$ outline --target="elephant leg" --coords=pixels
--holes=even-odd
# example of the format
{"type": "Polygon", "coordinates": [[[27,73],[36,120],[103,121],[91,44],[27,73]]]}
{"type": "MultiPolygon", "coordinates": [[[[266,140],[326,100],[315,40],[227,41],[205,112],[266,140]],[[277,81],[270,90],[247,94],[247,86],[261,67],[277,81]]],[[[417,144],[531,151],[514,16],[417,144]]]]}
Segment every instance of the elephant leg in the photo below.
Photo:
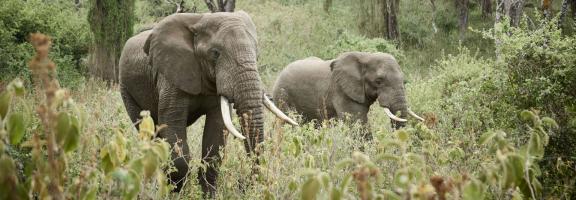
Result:
{"type": "MultiPolygon", "coordinates": [[[[124,103],[127,113],[129,116],[133,124],[137,122],[140,117],[140,113],[142,110],[135,100],[125,87],[121,85],[120,91],[121,93],[122,99],[124,103]]],[[[138,128],[137,125],[136,128],[138,128]]]]}
{"type": "Polygon", "coordinates": [[[221,162],[221,157],[219,153],[220,148],[224,145],[224,136],[223,131],[225,128],[222,117],[219,105],[215,107],[207,112],[206,117],[205,124],[202,141],[202,157],[203,163],[207,164],[207,168],[205,170],[201,168],[198,173],[198,179],[204,193],[208,197],[214,197],[216,189],[216,183],[218,175],[218,168],[221,162]]]}
{"type": "Polygon", "coordinates": [[[160,91],[159,106],[159,124],[164,124],[168,126],[162,129],[161,129],[158,135],[161,138],[166,139],[169,144],[172,145],[172,158],[176,171],[169,174],[172,183],[176,185],[175,191],[177,192],[181,190],[188,173],[189,147],[188,147],[186,130],[190,103],[188,95],[174,87],[168,86],[160,91]]]}
{"type": "Polygon", "coordinates": [[[361,140],[368,141],[372,140],[372,134],[370,128],[368,124],[368,120],[367,115],[369,110],[369,106],[350,102],[343,106],[334,106],[338,114],[338,118],[342,120],[347,120],[353,123],[358,121],[362,127],[361,140]]]}

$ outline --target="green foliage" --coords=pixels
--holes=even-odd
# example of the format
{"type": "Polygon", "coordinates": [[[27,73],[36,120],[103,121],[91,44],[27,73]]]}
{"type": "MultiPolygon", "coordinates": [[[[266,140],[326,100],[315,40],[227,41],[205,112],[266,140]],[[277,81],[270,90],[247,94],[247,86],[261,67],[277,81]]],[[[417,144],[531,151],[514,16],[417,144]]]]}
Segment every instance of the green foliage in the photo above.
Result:
{"type": "MultiPolygon", "coordinates": [[[[8,84],[7,88],[0,93],[0,103],[2,110],[0,120],[0,181],[2,185],[0,192],[0,199],[24,199],[37,198],[44,199],[48,198],[61,199],[94,199],[98,196],[105,198],[135,199],[142,194],[141,188],[153,188],[157,191],[153,198],[165,198],[170,190],[166,177],[162,169],[170,169],[170,147],[165,141],[148,137],[137,140],[128,140],[121,129],[116,129],[114,138],[109,141],[100,151],[99,156],[95,150],[91,157],[100,159],[90,161],[81,166],[79,174],[69,173],[74,168],[67,168],[70,164],[75,165],[74,153],[79,149],[81,142],[92,142],[101,140],[91,135],[84,135],[85,124],[90,124],[83,116],[83,112],[71,98],[66,90],[60,88],[57,80],[53,77],[55,66],[47,57],[50,41],[48,37],[40,34],[31,35],[32,43],[36,49],[37,55],[30,63],[30,68],[34,75],[35,84],[45,96],[37,101],[37,119],[31,119],[36,122],[40,120],[40,125],[31,125],[29,120],[25,120],[26,112],[15,109],[15,105],[24,103],[23,98],[26,94],[22,81],[17,79],[8,84]],[[19,158],[15,159],[10,150],[22,152],[30,151],[31,157],[23,159],[19,158]],[[23,175],[17,167],[24,164],[26,168],[23,175]],[[32,134],[25,138],[27,131],[32,134]],[[153,185],[147,187],[148,182],[153,185]],[[97,168],[95,163],[100,163],[97,168]]],[[[147,134],[155,132],[154,122],[150,116],[145,115],[143,121],[147,126],[141,126],[141,131],[147,134]]]]}
{"type": "Polygon", "coordinates": [[[31,79],[31,74],[27,67],[26,60],[33,55],[32,49],[28,42],[28,35],[37,32],[42,32],[52,35],[54,42],[54,48],[50,55],[60,67],[58,77],[63,85],[68,86],[77,86],[83,79],[86,69],[84,61],[88,53],[91,36],[89,32],[88,25],[81,14],[73,9],[72,1],[63,2],[59,1],[48,1],[32,0],[28,1],[14,0],[3,0],[0,9],[0,56],[0,77],[2,77],[2,81],[7,81],[17,77],[23,77],[27,84],[31,79]]]}
{"type": "Polygon", "coordinates": [[[338,37],[333,43],[327,47],[325,53],[318,55],[322,58],[327,60],[336,58],[343,52],[357,51],[364,52],[382,52],[391,54],[399,60],[403,60],[405,58],[401,51],[396,48],[395,45],[386,40],[382,38],[375,38],[369,39],[365,37],[352,34],[347,32],[342,32],[338,37]]]}
{"type": "Polygon", "coordinates": [[[127,39],[133,35],[132,27],[134,23],[134,12],[135,0],[119,1],[108,0],[98,1],[94,0],[90,1],[91,5],[88,15],[91,30],[94,34],[94,39],[107,47],[116,49],[119,57],[122,46],[127,39]]]}

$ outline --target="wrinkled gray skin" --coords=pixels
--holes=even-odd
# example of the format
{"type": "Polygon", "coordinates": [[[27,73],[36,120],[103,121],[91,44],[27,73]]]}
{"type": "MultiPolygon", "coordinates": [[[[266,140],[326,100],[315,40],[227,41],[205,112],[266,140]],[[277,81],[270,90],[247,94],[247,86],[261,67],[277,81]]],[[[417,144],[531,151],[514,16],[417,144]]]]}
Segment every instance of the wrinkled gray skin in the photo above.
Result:
{"type": "Polygon", "coordinates": [[[142,110],[149,110],[153,119],[159,124],[164,124],[168,126],[161,130],[158,136],[167,140],[172,146],[179,145],[184,155],[180,158],[176,152],[172,152],[175,166],[178,171],[170,174],[170,178],[180,191],[188,171],[189,149],[187,143],[186,128],[203,115],[206,115],[205,125],[202,137],[202,159],[210,166],[205,170],[200,170],[198,176],[199,181],[205,194],[213,195],[216,188],[217,169],[221,159],[218,151],[224,144],[224,126],[220,109],[219,96],[223,96],[233,102],[242,122],[250,121],[242,126],[242,134],[247,137],[245,147],[248,154],[255,154],[255,145],[263,141],[262,85],[257,69],[257,39],[255,27],[250,17],[242,11],[233,13],[192,14],[188,13],[171,15],[162,20],[151,30],[143,32],[129,39],[124,47],[120,60],[120,83],[122,97],[127,111],[132,121],[136,123],[142,110]],[[243,115],[250,119],[242,119],[243,115]]]}
{"type": "MultiPolygon", "coordinates": [[[[358,121],[365,126],[368,120],[367,116],[370,106],[377,100],[382,107],[387,107],[394,113],[401,111],[399,117],[406,118],[407,113],[407,105],[405,94],[403,73],[394,57],[385,53],[348,52],[340,55],[337,59],[325,61],[319,58],[312,57],[296,61],[288,65],[279,75],[274,85],[273,94],[274,99],[279,108],[285,112],[292,109],[303,115],[304,121],[318,120],[317,122],[333,118],[346,119],[347,114],[352,121],[358,121]]],[[[405,124],[393,121],[393,127],[399,127],[405,124]]],[[[365,139],[371,139],[371,134],[367,133],[365,139]]]]}

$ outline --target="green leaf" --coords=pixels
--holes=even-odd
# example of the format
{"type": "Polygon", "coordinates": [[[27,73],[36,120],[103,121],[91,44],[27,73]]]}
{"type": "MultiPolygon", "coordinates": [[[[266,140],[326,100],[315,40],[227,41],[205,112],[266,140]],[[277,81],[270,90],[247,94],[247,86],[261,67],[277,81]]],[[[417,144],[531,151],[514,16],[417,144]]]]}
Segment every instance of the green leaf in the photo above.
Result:
{"type": "Polygon", "coordinates": [[[384,153],[379,155],[378,156],[377,158],[380,160],[393,161],[399,161],[400,159],[400,157],[387,153],[384,153]]]}
{"type": "Polygon", "coordinates": [[[347,174],[344,178],[339,187],[340,187],[340,189],[343,195],[344,194],[345,194],[347,190],[347,188],[350,183],[352,179],[353,178],[351,174],[347,174]]]}
{"type": "Polygon", "coordinates": [[[90,187],[88,192],[86,194],[82,199],[87,200],[96,200],[98,188],[98,186],[93,186],[91,187],[90,187]]]}
{"type": "Polygon", "coordinates": [[[315,177],[310,177],[304,184],[302,187],[302,194],[301,199],[306,200],[315,200],[316,198],[316,196],[320,189],[320,184],[317,178],[315,177]]]}
{"type": "Polygon", "coordinates": [[[406,131],[402,129],[397,131],[397,135],[400,140],[400,141],[405,142],[409,139],[409,133],[406,131]]]}
{"type": "Polygon", "coordinates": [[[156,142],[152,148],[153,152],[157,155],[161,162],[167,161],[170,157],[170,148],[169,144],[162,140],[159,140],[157,143],[156,142]]]}
{"type": "Polygon", "coordinates": [[[298,186],[296,182],[292,181],[291,181],[288,186],[289,191],[294,191],[296,190],[298,186]]]}
{"type": "Polygon", "coordinates": [[[141,181],[139,176],[133,171],[129,170],[128,173],[128,179],[126,179],[125,186],[125,191],[124,195],[125,195],[123,199],[128,200],[136,199],[137,196],[140,190],[140,185],[141,181]]]}
{"type": "Polygon", "coordinates": [[[479,142],[482,146],[483,145],[491,141],[497,134],[497,132],[491,131],[489,132],[487,132],[483,134],[480,138],[479,142]]]}
{"type": "Polygon", "coordinates": [[[6,89],[4,92],[0,93],[0,119],[4,119],[9,109],[10,104],[11,102],[12,96],[6,89]]]}
{"type": "Polygon", "coordinates": [[[23,137],[25,132],[25,128],[23,115],[20,113],[14,113],[9,116],[7,124],[7,128],[9,135],[11,144],[15,145],[19,143],[23,137]]]}
{"type": "Polygon", "coordinates": [[[402,200],[403,198],[397,194],[392,191],[388,190],[384,190],[384,197],[385,195],[386,199],[395,200],[402,200]]]}
{"type": "Polygon", "coordinates": [[[293,139],[293,143],[295,147],[294,157],[298,157],[300,155],[301,149],[302,148],[300,142],[298,138],[294,137],[293,139]]]}
{"type": "Polygon", "coordinates": [[[449,155],[452,160],[455,160],[464,158],[465,154],[463,150],[461,148],[457,147],[454,147],[456,148],[452,148],[449,152],[449,155]]]}
{"type": "Polygon", "coordinates": [[[476,180],[473,180],[469,182],[469,183],[465,185],[463,189],[462,196],[463,200],[469,200],[484,199],[485,193],[485,186],[480,182],[476,180]]]}
{"type": "Polygon", "coordinates": [[[543,117],[542,120],[543,124],[546,126],[557,129],[559,128],[559,126],[555,120],[551,118],[547,117],[543,117]]]}
{"type": "Polygon", "coordinates": [[[265,195],[264,193],[265,197],[264,195],[264,200],[275,200],[275,198],[273,194],[268,190],[265,190],[265,195]]]}
{"type": "Polygon", "coordinates": [[[70,123],[70,118],[67,112],[60,112],[57,118],[56,133],[56,139],[59,144],[63,144],[65,139],[67,136],[70,129],[71,124],[70,123]]]}
{"type": "Polygon", "coordinates": [[[127,180],[129,177],[128,170],[121,168],[119,168],[115,170],[111,173],[111,176],[115,179],[119,180],[123,182],[127,180]]]}
{"type": "Polygon", "coordinates": [[[10,88],[11,86],[13,90],[15,95],[18,96],[23,96],[25,92],[24,86],[22,81],[21,80],[17,78],[18,79],[13,80],[9,85],[10,88]]]}
{"type": "Polygon", "coordinates": [[[343,195],[341,190],[337,188],[332,188],[330,199],[333,200],[338,200],[342,199],[342,197],[343,195]]]}
{"type": "Polygon", "coordinates": [[[129,168],[139,174],[142,174],[144,172],[144,168],[142,160],[142,158],[137,159],[133,160],[128,164],[129,168]]]}
{"type": "Polygon", "coordinates": [[[107,173],[111,172],[114,168],[115,167],[110,157],[110,154],[107,153],[101,158],[100,167],[105,173],[107,173]]]}
{"type": "Polygon", "coordinates": [[[158,159],[153,151],[149,150],[144,154],[144,156],[142,159],[142,161],[144,169],[144,176],[146,179],[151,177],[158,168],[160,164],[158,160],[158,159]]]}
{"type": "Polygon", "coordinates": [[[408,173],[404,170],[398,170],[395,175],[394,178],[394,182],[396,187],[398,187],[403,188],[407,186],[410,180],[410,177],[408,173]]]}
{"type": "Polygon", "coordinates": [[[64,141],[63,147],[66,153],[74,150],[77,148],[80,138],[80,130],[78,121],[76,117],[70,116],[71,121],[71,125],[69,129],[68,133],[64,141]]]}
{"type": "Polygon", "coordinates": [[[533,133],[530,138],[530,140],[528,144],[528,152],[529,154],[538,158],[542,158],[544,155],[544,146],[539,135],[535,133],[533,133]]]}
{"type": "Polygon", "coordinates": [[[524,158],[518,155],[514,154],[510,155],[509,155],[504,164],[505,172],[506,172],[505,181],[504,187],[509,188],[511,187],[520,185],[523,180],[524,172],[524,158]]]}
{"type": "Polygon", "coordinates": [[[520,114],[521,119],[525,121],[531,121],[535,118],[535,114],[532,112],[527,110],[523,110],[520,114]]]}

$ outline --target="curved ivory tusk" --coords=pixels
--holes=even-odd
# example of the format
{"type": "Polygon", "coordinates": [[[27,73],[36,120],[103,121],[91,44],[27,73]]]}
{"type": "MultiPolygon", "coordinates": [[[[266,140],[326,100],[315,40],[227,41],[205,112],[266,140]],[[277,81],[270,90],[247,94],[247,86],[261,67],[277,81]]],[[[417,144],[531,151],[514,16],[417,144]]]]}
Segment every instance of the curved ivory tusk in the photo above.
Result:
{"type": "Polygon", "coordinates": [[[274,105],[272,101],[265,95],[263,95],[263,101],[265,106],[273,113],[279,118],[293,125],[297,126],[299,124],[296,122],[285,114],[278,108],[274,105]]]}
{"type": "Polygon", "coordinates": [[[388,108],[384,108],[384,110],[388,117],[396,121],[401,122],[405,122],[408,120],[400,118],[394,115],[388,108]]]}
{"type": "Polygon", "coordinates": [[[413,117],[421,121],[425,121],[426,120],[416,114],[410,109],[408,109],[408,113],[413,117]]]}
{"type": "Polygon", "coordinates": [[[232,122],[231,116],[230,113],[230,108],[228,100],[225,97],[221,96],[220,99],[221,108],[221,112],[224,124],[226,128],[230,133],[236,137],[241,139],[245,139],[245,138],[241,133],[236,130],[232,122]]]}

